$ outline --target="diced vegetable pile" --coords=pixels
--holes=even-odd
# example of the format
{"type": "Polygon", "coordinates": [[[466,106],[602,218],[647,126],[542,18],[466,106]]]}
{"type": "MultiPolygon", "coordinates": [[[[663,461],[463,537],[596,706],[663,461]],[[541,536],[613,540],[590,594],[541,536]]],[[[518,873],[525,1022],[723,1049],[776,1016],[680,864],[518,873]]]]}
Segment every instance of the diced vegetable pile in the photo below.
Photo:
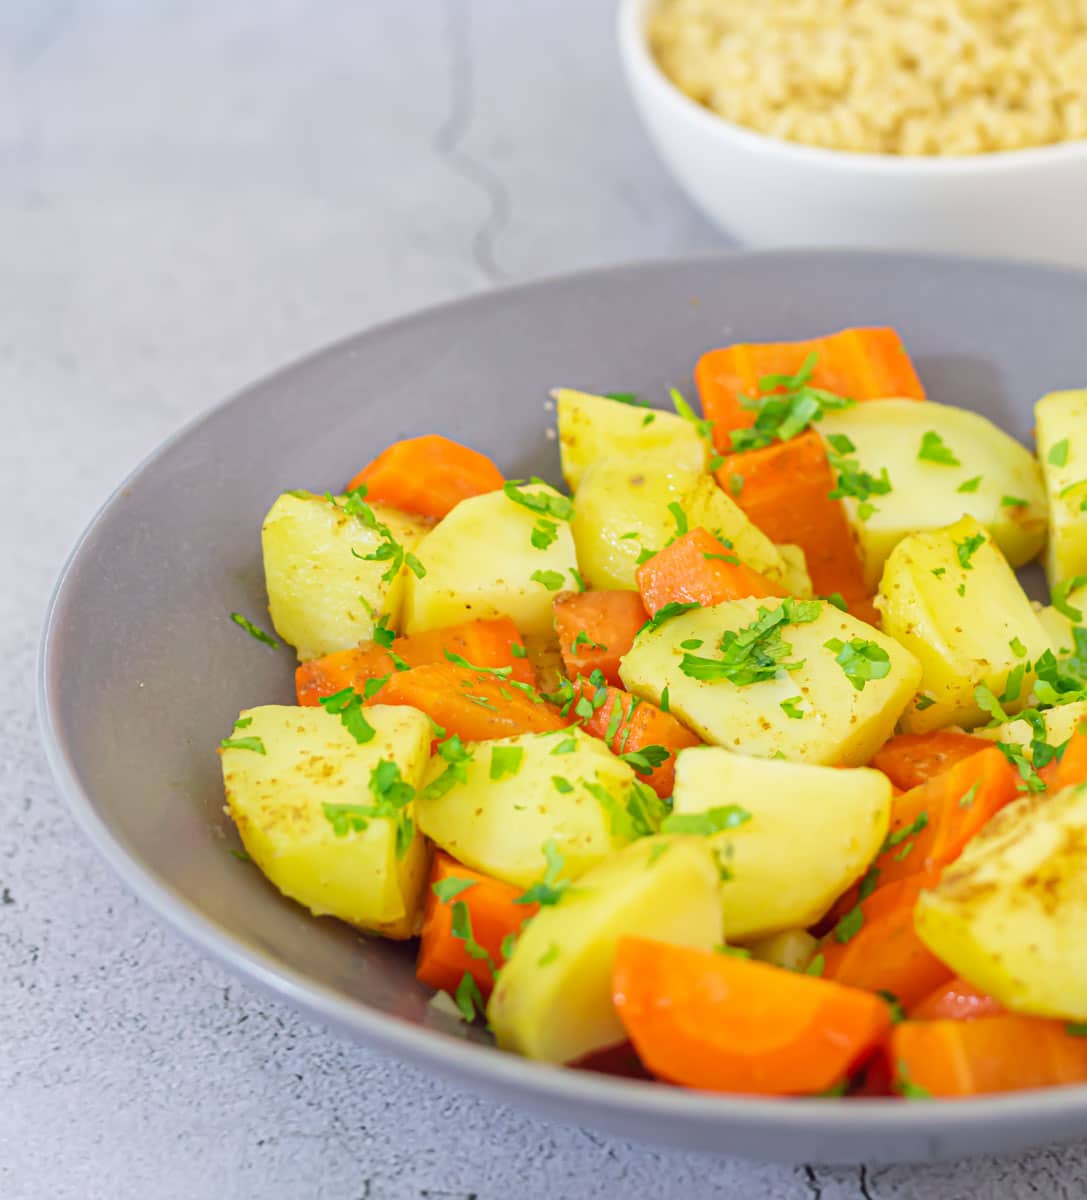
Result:
{"type": "MultiPolygon", "coordinates": [[[[1048,394],[1036,406],[1037,457],[981,415],[928,400],[899,337],[890,329],[852,329],[810,342],[732,346],[707,352],[694,368],[702,416],[676,391],[669,413],[632,394],[555,393],[565,495],[541,480],[507,480],[487,456],[433,434],[388,447],[337,495],[291,491],[274,502],[262,530],[271,623],[298,654],[297,703],[244,710],[220,750],[229,809],[248,855],[278,889],[310,910],[392,939],[418,938],[418,980],[449,996],[465,1021],[486,1020],[500,1046],[540,1061],[603,1068],[618,1061],[673,1084],[742,1094],[948,1097],[1087,1081],[1087,389],[1048,394]],[[1031,603],[1014,569],[1043,556],[1052,604],[1031,603]]],[[[256,638],[278,644],[240,613],[231,616],[256,638]]]]}

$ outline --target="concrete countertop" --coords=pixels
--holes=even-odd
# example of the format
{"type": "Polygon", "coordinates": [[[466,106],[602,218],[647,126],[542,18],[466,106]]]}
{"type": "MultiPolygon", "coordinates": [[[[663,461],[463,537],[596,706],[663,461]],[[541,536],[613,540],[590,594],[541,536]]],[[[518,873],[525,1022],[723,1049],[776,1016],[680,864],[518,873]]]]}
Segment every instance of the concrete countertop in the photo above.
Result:
{"type": "Polygon", "coordinates": [[[655,160],[627,104],[611,42],[612,5],[601,0],[365,0],[155,0],[11,0],[0,8],[0,470],[5,485],[0,537],[0,963],[0,1195],[6,1200],[260,1200],[661,1196],[886,1200],[1082,1196],[1087,1159],[1082,1148],[929,1168],[793,1169],[666,1152],[527,1118],[329,1035],[203,961],[127,894],[77,833],[48,775],[38,743],[33,700],[34,661],[43,608],[63,557],[108,490],[167,434],[225,394],[312,348],[394,314],[493,284],[623,259],[681,254],[724,244],[684,201],[655,160]]]}

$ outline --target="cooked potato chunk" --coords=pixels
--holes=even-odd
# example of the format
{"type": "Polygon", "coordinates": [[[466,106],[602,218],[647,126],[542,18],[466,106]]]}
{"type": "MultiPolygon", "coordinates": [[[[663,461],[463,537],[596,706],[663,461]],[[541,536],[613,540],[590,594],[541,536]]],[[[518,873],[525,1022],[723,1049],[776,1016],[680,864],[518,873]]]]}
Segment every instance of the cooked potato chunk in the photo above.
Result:
{"type": "Polygon", "coordinates": [[[338,717],[319,707],[264,706],[244,711],[232,737],[220,753],[229,809],[249,856],[278,889],[317,915],[329,915],[392,938],[407,938],[417,933],[429,860],[427,842],[412,826],[412,796],[426,769],[432,730],[425,715],[411,708],[376,706],[365,711],[374,736],[360,745],[338,717]]]}
{"type": "MultiPolygon", "coordinates": [[[[916,690],[922,670],[912,653],[872,627],[820,601],[802,601],[807,620],[778,626],[785,647],[775,660],[799,664],[793,671],[779,667],[774,677],[742,684],[712,668],[690,663],[690,658],[717,659],[723,637],[744,631],[747,640],[762,613],[776,613],[784,601],[746,599],[686,613],[641,632],[619,671],[628,690],[657,704],[667,687],[671,712],[707,741],[745,755],[769,758],[779,753],[790,761],[853,766],[865,763],[893,730],[898,717],[916,690]]],[[[773,633],[754,640],[774,650],[773,633]]]]}
{"type": "Polygon", "coordinates": [[[611,457],[594,461],[584,472],[576,497],[576,512],[572,525],[580,568],[590,586],[602,589],[636,589],[635,570],[644,551],[659,551],[678,531],[677,519],[669,504],[678,504],[689,527],[701,526],[730,543],[743,562],[772,578],[783,580],[787,565],[776,547],[708,476],[683,466],[664,452],[633,458],[611,457]]]}
{"type": "Polygon", "coordinates": [[[662,810],[655,793],[638,781],[632,768],[610,752],[602,741],[576,728],[470,744],[464,749],[469,758],[455,766],[436,755],[416,807],[419,828],[448,853],[469,866],[516,886],[527,887],[544,872],[543,844],[552,838],[565,860],[567,877],[575,878],[636,837],[656,832],[662,810]],[[449,786],[434,785],[441,776],[449,786]]]}
{"type": "Polygon", "coordinates": [[[972,517],[965,517],[947,529],[910,535],[897,546],[888,560],[877,599],[884,631],[911,650],[922,663],[921,694],[904,715],[903,726],[916,734],[955,723],[970,728],[991,719],[978,704],[974,689],[983,684],[999,697],[1006,694],[1009,674],[1022,665],[1027,666],[1016,696],[1002,701],[1006,712],[1016,712],[1026,704],[1033,681],[1030,665],[1051,646],[1049,637],[1010,567],[992,540],[972,517]]]}
{"type": "Polygon", "coordinates": [[[800,546],[789,544],[778,544],[777,549],[786,565],[782,581],[785,589],[790,595],[801,598],[811,598],[815,593],[808,570],[805,552],[800,546]]]}
{"type": "Polygon", "coordinates": [[[499,1046],[538,1060],[564,1064],[624,1040],[624,1032],[612,1002],[612,971],[618,939],[629,934],[708,949],[720,939],[720,906],[718,871],[706,838],[658,836],[637,841],[599,864],[563,893],[556,905],[543,907],[523,931],[492,992],[487,1014],[499,1046]]]}
{"type": "Polygon", "coordinates": [[[1050,587],[1087,572],[1087,389],[1050,393],[1038,402],[1035,410],[1038,453],[1044,475],[1050,514],[1050,530],[1046,556],[1046,568],[1050,587]]]}
{"type": "MultiPolygon", "coordinates": [[[[417,552],[427,571],[421,579],[411,575],[406,581],[404,624],[406,632],[415,633],[472,619],[511,618],[523,635],[544,637],[553,634],[552,609],[555,593],[577,585],[575,548],[568,520],[515,502],[502,490],[462,500],[424,539],[417,552]]],[[[570,503],[545,484],[531,484],[519,489],[529,503],[554,506],[563,513],[570,503]]]]}
{"type": "Polygon", "coordinates": [[[343,510],[343,496],[334,503],[314,494],[292,492],[280,496],[265,518],[262,531],[263,558],[271,618],[279,635],[296,649],[302,662],[351,647],[372,636],[375,620],[385,614],[394,628],[399,622],[406,567],[396,568],[392,559],[365,561],[363,556],[375,553],[391,539],[407,553],[414,551],[431,523],[376,503],[367,507],[383,530],[368,526],[362,519],[343,510]]]}
{"type": "Polygon", "coordinates": [[[747,948],[754,959],[791,971],[805,971],[815,956],[818,944],[816,939],[805,929],[790,929],[749,942],[747,948]]]}
{"type": "Polygon", "coordinates": [[[700,814],[732,804],[750,815],[743,823],[710,836],[725,868],[722,886],[723,937],[728,943],[743,941],[814,923],[865,870],[878,852],[888,830],[892,787],[883,772],[866,768],[847,770],[746,757],[713,746],[683,749],[677,757],[674,814],[700,814]]]}
{"type": "Polygon", "coordinates": [[[997,814],[969,844],[959,859],[947,868],[934,890],[921,893],[914,920],[920,937],[952,970],[1015,1012],[1080,1021],[1087,1020],[1087,800],[1087,785],[1065,789],[1055,795],[1044,793],[1023,797],[997,814]]]}
{"type": "Polygon", "coordinates": [[[944,527],[967,513],[985,527],[1014,567],[1037,556],[1046,538],[1046,501],[1038,463],[1026,449],[988,419],[964,409],[927,402],[890,399],[829,413],[817,428],[824,437],[845,436],[855,448],[846,455],[875,478],[886,468],[892,490],[870,497],[876,511],[861,520],[856,499],[846,499],[847,513],[859,539],[868,585],[875,588],[891,550],[909,533],[944,527]]]}
{"type": "Polygon", "coordinates": [[[663,450],[677,466],[697,471],[705,471],[708,458],[708,443],[700,437],[692,423],[675,414],[626,403],[605,397],[563,388],[553,393],[557,403],[558,428],[563,476],[572,491],[576,491],[585,469],[597,459],[613,456],[635,457],[663,450]]]}

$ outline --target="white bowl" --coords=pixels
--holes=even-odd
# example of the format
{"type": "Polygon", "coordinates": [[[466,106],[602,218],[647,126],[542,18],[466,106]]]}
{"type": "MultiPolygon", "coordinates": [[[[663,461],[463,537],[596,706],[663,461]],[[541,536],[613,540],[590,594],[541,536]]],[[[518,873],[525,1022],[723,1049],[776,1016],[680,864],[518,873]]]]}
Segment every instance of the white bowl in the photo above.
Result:
{"type": "Polygon", "coordinates": [[[976,156],[917,158],[844,152],[805,146],[765,136],[725,120],[690,99],[665,77],[651,54],[646,35],[647,20],[657,0],[620,0],[618,19],[619,49],[635,104],[662,159],[691,200],[719,227],[744,241],[758,246],[833,245],[962,252],[1052,261],[1087,266],[1087,141],[976,156]]]}

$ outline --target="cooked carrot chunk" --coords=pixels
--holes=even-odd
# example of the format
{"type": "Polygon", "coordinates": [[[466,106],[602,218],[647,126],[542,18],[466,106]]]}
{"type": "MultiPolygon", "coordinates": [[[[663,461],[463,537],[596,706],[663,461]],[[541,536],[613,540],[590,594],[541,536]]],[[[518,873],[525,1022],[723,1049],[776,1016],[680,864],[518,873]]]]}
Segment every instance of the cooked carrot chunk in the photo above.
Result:
{"type": "Polygon", "coordinates": [[[350,482],[349,489],[366,486],[368,499],[387,504],[402,511],[441,519],[463,499],[497,490],[503,486],[504,478],[493,462],[485,455],[439,435],[427,435],[396,442],[360,471],[350,482]]]}
{"type": "Polygon", "coordinates": [[[787,594],[785,590],[741,562],[733,552],[703,528],[695,528],[675,540],[637,568],[636,579],[646,611],[655,613],[670,603],[696,603],[709,606],[747,597],[779,597],[787,594]]]}
{"type": "Polygon", "coordinates": [[[554,603],[555,624],[566,674],[572,678],[599,670],[609,684],[619,685],[619,668],[621,659],[630,649],[636,635],[649,617],[637,592],[613,590],[578,592],[559,594],[554,603]]]}

